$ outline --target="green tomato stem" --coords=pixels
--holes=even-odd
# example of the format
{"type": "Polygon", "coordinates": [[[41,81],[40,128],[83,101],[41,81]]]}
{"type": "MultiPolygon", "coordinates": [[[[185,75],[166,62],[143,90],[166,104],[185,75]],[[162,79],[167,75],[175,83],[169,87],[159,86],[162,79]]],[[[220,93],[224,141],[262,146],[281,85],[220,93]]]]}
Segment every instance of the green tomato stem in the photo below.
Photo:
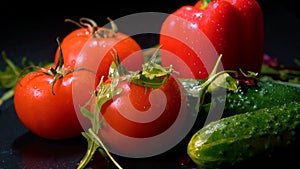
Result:
{"type": "Polygon", "coordinates": [[[78,169],[82,169],[89,163],[93,156],[95,152],[99,147],[99,145],[97,145],[92,139],[91,141],[90,135],[89,137],[86,133],[82,133],[82,134],[88,141],[88,147],[86,153],[80,162],[77,168],[78,169]]]}
{"type": "MultiPolygon", "coordinates": [[[[216,79],[222,75],[223,75],[230,72],[233,73],[235,73],[235,71],[227,70],[228,71],[224,70],[219,72],[217,72],[219,66],[221,62],[222,57],[222,53],[218,58],[218,59],[212,71],[206,80],[202,83],[198,89],[199,89],[199,95],[196,106],[196,112],[199,112],[201,108],[204,101],[205,96],[208,91],[208,90],[210,86],[216,79]]],[[[237,83],[236,81],[235,83],[237,83]]],[[[234,86],[236,86],[235,84],[234,86]]]]}
{"type": "Polygon", "coordinates": [[[109,73],[109,76],[112,77],[112,82],[109,84],[104,84],[104,79],[103,75],[99,83],[95,92],[83,107],[81,107],[81,113],[91,121],[91,128],[87,129],[89,130],[81,134],[87,139],[88,143],[88,147],[85,155],[81,161],[77,169],[81,169],[85,167],[89,162],[97,149],[101,148],[116,166],[120,169],[122,169],[122,167],[116,162],[103,143],[98,136],[99,130],[101,130],[101,126],[100,111],[104,103],[111,99],[122,91],[120,88],[117,88],[119,77],[117,69],[115,64],[112,63],[111,68],[112,69],[109,73]],[[95,106],[93,108],[93,112],[90,112],[86,107],[91,104],[92,100],[93,102],[94,97],[96,97],[96,102],[91,106],[95,106]]]}
{"type": "Polygon", "coordinates": [[[100,147],[101,146],[108,156],[118,169],[122,169],[122,168],[112,156],[103,143],[95,133],[92,129],[90,129],[88,130],[91,135],[96,142],[99,143],[100,147]]]}

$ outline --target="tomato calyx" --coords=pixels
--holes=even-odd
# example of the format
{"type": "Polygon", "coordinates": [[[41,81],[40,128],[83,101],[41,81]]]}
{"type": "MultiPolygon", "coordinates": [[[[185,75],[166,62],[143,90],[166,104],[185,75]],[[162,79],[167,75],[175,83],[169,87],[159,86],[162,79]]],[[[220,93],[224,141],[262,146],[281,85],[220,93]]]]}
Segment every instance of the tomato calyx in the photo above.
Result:
{"type": "Polygon", "coordinates": [[[18,79],[28,72],[28,69],[33,68],[47,75],[52,76],[54,77],[52,82],[51,83],[51,87],[52,87],[51,91],[54,96],[55,94],[54,89],[55,83],[56,83],[58,79],[62,78],[76,71],[83,70],[89,71],[93,73],[94,72],[90,70],[85,68],[80,68],[78,67],[70,69],[65,67],[63,56],[63,54],[59,40],[57,37],[57,41],[59,49],[59,56],[58,61],[54,66],[51,64],[46,66],[46,65],[42,67],[41,66],[31,65],[27,67],[21,72],[19,73],[18,78],[18,79]]]}
{"type": "Polygon", "coordinates": [[[99,27],[95,21],[89,18],[87,18],[83,17],[79,19],[79,22],[73,21],[75,20],[67,19],[65,21],[74,23],[76,25],[82,28],[84,28],[88,29],[90,33],[91,33],[94,38],[111,38],[115,37],[118,32],[118,28],[117,26],[111,18],[107,17],[108,21],[109,20],[111,27],[111,29],[101,28],[99,28],[99,27]]]}
{"type": "MultiPolygon", "coordinates": [[[[142,66],[142,71],[130,72],[127,71],[127,80],[137,85],[143,86],[147,88],[149,87],[154,89],[158,88],[167,82],[170,75],[172,74],[173,70],[172,65],[171,65],[167,67],[163,67],[155,61],[157,61],[159,47],[152,55],[147,62],[145,62],[142,66]]],[[[118,67],[120,67],[119,70],[121,69],[126,71],[126,70],[121,64],[117,54],[115,59],[118,67]]]]}
{"type": "Polygon", "coordinates": [[[54,78],[52,82],[51,83],[52,90],[52,94],[55,95],[54,88],[54,86],[58,79],[62,78],[74,72],[75,71],[81,70],[85,70],[89,71],[88,69],[82,68],[78,68],[66,69],[65,66],[63,56],[63,54],[60,43],[57,37],[57,41],[59,49],[59,56],[58,61],[55,65],[55,67],[50,67],[49,69],[45,68],[41,68],[42,72],[50,76],[53,76],[54,78]]]}

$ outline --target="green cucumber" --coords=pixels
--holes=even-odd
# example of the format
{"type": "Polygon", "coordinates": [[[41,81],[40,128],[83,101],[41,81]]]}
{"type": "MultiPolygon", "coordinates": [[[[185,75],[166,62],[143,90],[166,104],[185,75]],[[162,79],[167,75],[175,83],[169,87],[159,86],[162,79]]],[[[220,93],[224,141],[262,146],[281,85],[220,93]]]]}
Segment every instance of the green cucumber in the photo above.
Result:
{"type": "Polygon", "coordinates": [[[278,81],[259,81],[253,86],[242,86],[236,91],[228,91],[226,95],[226,101],[225,105],[224,116],[228,116],[236,114],[239,114],[251,111],[254,111],[263,108],[267,108],[275,106],[280,105],[294,101],[300,101],[300,86],[295,84],[290,83],[286,83],[278,81]]]}
{"type": "MultiPolygon", "coordinates": [[[[263,108],[274,107],[272,106],[280,105],[294,101],[300,101],[300,85],[289,83],[282,82],[278,81],[262,80],[258,80],[254,85],[239,85],[237,90],[233,91],[227,89],[225,96],[223,91],[218,97],[218,93],[213,97],[208,92],[205,97],[205,101],[202,106],[206,109],[203,111],[207,113],[210,108],[210,105],[216,105],[220,104],[225,105],[224,108],[223,117],[234,115],[256,110],[263,108]]],[[[200,96],[198,94],[199,87],[202,83],[201,81],[190,79],[180,79],[183,85],[189,99],[194,99],[200,96]]]]}
{"type": "Polygon", "coordinates": [[[243,161],[248,160],[258,155],[273,151],[277,148],[288,146],[292,146],[298,144],[300,140],[300,102],[291,102],[284,104],[275,106],[268,108],[264,108],[250,112],[230,116],[209,123],[195,133],[190,140],[187,147],[187,152],[190,157],[199,167],[210,168],[222,168],[231,167],[238,164],[243,161]]]}

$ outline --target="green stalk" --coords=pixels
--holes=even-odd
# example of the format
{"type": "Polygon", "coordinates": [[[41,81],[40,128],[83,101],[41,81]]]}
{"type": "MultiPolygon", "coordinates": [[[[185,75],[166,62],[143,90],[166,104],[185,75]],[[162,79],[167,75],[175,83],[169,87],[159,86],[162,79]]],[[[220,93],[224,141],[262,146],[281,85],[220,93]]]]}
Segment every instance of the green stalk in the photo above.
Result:
{"type": "Polygon", "coordinates": [[[211,0],[202,0],[201,10],[202,8],[202,10],[206,9],[209,3],[213,1],[211,0]]]}
{"type": "Polygon", "coordinates": [[[86,153],[80,162],[77,168],[78,169],[83,169],[89,162],[93,156],[95,152],[99,149],[103,149],[104,150],[106,154],[116,166],[120,169],[122,169],[122,167],[116,162],[103,143],[97,135],[101,129],[101,125],[100,112],[103,105],[105,103],[113,98],[114,96],[119,94],[122,90],[119,88],[117,88],[118,83],[119,79],[119,75],[116,66],[113,61],[111,68],[113,71],[109,74],[112,78],[112,82],[109,84],[104,84],[103,77],[101,79],[94,94],[92,94],[90,98],[85,105],[81,107],[81,113],[87,118],[91,121],[91,128],[87,129],[89,130],[81,134],[86,138],[88,143],[88,147],[86,153]],[[93,103],[94,108],[92,113],[86,107],[91,104],[95,97],[96,101],[94,105],[93,103]]]}
{"type": "Polygon", "coordinates": [[[99,138],[92,129],[87,130],[89,131],[89,132],[95,140],[103,149],[108,156],[118,169],[122,169],[122,168],[112,156],[101,140],[100,138],[99,140],[99,138]]]}
{"type": "Polygon", "coordinates": [[[83,132],[82,134],[88,141],[88,147],[86,152],[84,156],[80,162],[77,168],[78,169],[82,169],[90,162],[96,151],[99,147],[99,145],[95,143],[87,133],[83,132]]]}
{"type": "Polygon", "coordinates": [[[223,55],[220,55],[212,71],[206,80],[202,83],[198,89],[198,99],[196,105],[196,112],[199,112],[203,104],[206,93],[213,89],[212,85],[215,84],[219,87],[221,87],[225,88],[229,90],[236,90],[238,85],[238,81],[231,77],[228,73],[236,73],[236,71],[226,70],[222,70],[224,71],[217,72],[217,70],[221,62],[222,56],[223,55]]]}

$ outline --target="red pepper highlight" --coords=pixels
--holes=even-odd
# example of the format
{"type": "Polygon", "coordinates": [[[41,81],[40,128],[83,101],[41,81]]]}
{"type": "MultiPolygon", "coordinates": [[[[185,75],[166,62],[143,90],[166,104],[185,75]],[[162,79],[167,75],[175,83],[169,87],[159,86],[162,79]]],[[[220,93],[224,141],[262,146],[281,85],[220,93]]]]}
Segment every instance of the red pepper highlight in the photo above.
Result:
{"type": "MultiPolygon", "coordinates": [[[[258,2],[254,0],[214,0],[210,2],[209,0],[201,0],[192,5],[183,6],[173,13],[171,14],[192,23],[190,24],[183,24],[171,22],[169,18],[164,22],[161,31],[164,32],[175,30],[177,30],[171,27],[180,26],[182,31],[186,34],[192,34],[196,29],[201,31],[206,35],[213,45],[218,53],[218,54],[222,54],[222,65],[225,70],[237,70],[242,69],[244,72],[249,71],[260,73],[264,54],[264,27],[262,10],[258,2]]],[[[161,49],[167,50],[175,54],[184,60],[195,60],[196,52],[189,52],[189,56],[183,53],[177,50],[182,50],[189,51],[184,48],[174,47],[174,44],[178,45],[179,43],[174,38],[172,44],[170,39],[166,38],[164,34],[160,39],[161,49]]],[[[209,73],[203,74],[194,74],[196,78],[205,78],[209,73]]],[[[203,64],[203,59],[207,59],[210,57],[204,56],[198,56],[203,64]]],[[[182,32],[177,32],[175,33],[179,34],[182,32]]]]}

